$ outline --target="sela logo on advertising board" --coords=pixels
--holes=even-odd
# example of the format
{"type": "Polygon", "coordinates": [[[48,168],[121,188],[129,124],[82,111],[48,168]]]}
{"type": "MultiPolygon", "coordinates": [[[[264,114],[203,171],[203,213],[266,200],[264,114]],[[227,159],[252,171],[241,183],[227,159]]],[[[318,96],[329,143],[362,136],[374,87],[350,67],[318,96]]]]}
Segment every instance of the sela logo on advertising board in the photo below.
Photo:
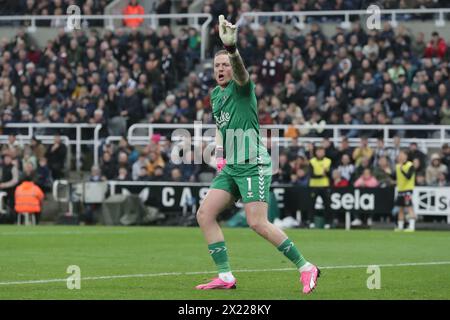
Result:
{"type": "Polygon", "coordinates": [[[331,196],[331,208],[335,210],[341,210],[339,209],[350,210],[357,210],[370,211],[375,209],[375,195],[370,193],[361,193],[361,190],[355,189],[353,193],[333,193],[331,196]]]}
{"type": "Polygon", "coordinates": [[[418,192],[418,209],[421,210],[434,212],[437,211],[444,211],[448,209],[450,205],[450,196],[446,196],[445,193],[438,193],[434,190],[425,190],[418,192]]]}

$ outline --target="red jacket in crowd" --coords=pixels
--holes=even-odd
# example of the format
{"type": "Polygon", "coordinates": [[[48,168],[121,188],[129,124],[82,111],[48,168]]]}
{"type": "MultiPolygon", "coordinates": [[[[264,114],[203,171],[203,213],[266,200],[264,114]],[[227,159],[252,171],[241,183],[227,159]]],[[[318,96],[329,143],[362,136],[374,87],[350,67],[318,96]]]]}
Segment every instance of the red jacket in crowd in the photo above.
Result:
{"type": "Polygon", "coordinates": [[[447,50],[447,46],[445,40],[441,38],[436,37],[436,39],[431,40],[428,44],[425,50],[425,55],[423,55],[427,58],[438,58],[442,59],[445,57],[447,50]]]}
{"type": "Polygon", "coordinates": [[[334,187],[338,187],[339,188],[344,187],[348,187],[349,185],[349,181],[343,178],[341,179],[337,182],[335,181],[333,184],[334,187]]]}

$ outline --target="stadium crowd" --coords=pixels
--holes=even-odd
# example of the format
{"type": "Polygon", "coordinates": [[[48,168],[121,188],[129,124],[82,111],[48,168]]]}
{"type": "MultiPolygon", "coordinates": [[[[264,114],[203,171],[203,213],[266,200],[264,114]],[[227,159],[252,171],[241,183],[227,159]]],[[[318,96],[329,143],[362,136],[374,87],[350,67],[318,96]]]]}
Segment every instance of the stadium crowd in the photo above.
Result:
{"type": "Polygon", "coordinates": [[[78,5],[80,8],[83,14],[103,14],[105,7],[113,0],[89,0],[87,1],[73,0],[3,0],[0,3],[0,14],[3,15],[65,15],[67,8],[71,5],[78,5]]]}
{"type": "MultiPolygon", "coordinates": [[[[331,160],[331,168],[329,175],[331,186],[340,187],[352,186],[357,187],[383,187],[396,186],[393,177],[397,157],[401,149],[407,149],[409,160],[413,162],[416,172],[416,184],[422,186],[448,186],[450,182],[450,148],[448,144],[444,144],[439,152],[434,152],[429,156],[421,150],[416,142],[411,142],[407,148],[403,148],[400,136],[395,136],[393,146],[387,146],[382,138],[378,138],[375,146],[370,146],[367,137],[361,138],[359,146],[351,147],[347,138],[343,138],[337,147],[327,138],[323,138],[319,146],[325,149],[325,156],[331,160]]],[[[309,161],[316,156],[314,144],[310,143],[305,145],[295,145],[280,152],[279,165],[280,170],[273,178],[274,183],[308,186],[312,170],[309,161]]]]}
{"type": "MultiPolygon", "coordinates": [[[[257,28],[241,20],[239,48],[256,86],[261,124],[284,124],[289,126],[284,135],[293,139],[303,136],[321,137],[332,161],[336,180],[356,183],[367,166],[378,182],[385,185],[391,183],[382,173],[392,169],[395,153],[377,153],[378,148],[369,152],[365,146],[341,154],[340,147],[329,147],[328,131],[320,128],[324,124],[450,124],[449,51],[445,39],[435,32],[431,35],[411,31],[401,25],[394,30],[387,22],[381,31],[364,31],[358,22],[349,30],[337,29],[332,37],[325,36],[318,23],[312,23],[309,30],[276,26],[271,34],[263,25],[257,28]],[[294,124],[304,124],[304,130],[296,130],[294,124]]],[[[213,124],[208,92],[215,86],[211,66],[198,73],[193,71],[200,59],[200,35],[194,27],[182,27],[176,35],[165,24],[156,31],[149,27],[138,30],[119,29],[114,32],[107,30],[102,34],[95,30],[69,33],[60,30],[57,37],[43,48],[37,47],[27,33],[21,31],[12,39],[2,39],[0,46],[0,107],[2,134],[10,134],[11,146],[20,130],[3,127],[10,122],[65,123],[103,123],[102,138],[112,135],[123,136],[130,125],[140,122],[157,123],[191,123],[195,120],[213,124]]],[[[107,144],[102,145],[100,168],[103,178],[110,179],[200,181],[202,173],[213,174],[214,168],[207,165],[175,165],[168,160],[173,145],[157,132],[145,148],[134,148],[123,137],[118,146],[107,144]]],[[[35,156],[33,170],[47,166],[42,170],[56,178],[63,175],[53,167],[64,162],[48,153],[54,147],[45,147],[35,139],[31,146],[23,145],[21,151],[5,151],[2,167],[10,160],[21,173],[28,169],[20,155],[35,156]]],[[[308,177],[308,163],[313,146],[307,145],[285,150],[282,171],[275,176],[274,182],[306,183],[308,177]]],[[[416,157],[418,184],[445,184],[449,183],[447,147],[438,155],[416,157]]],[[[378,130],[350,130],[341,132],[345,138],[365,137],[379,138],[378,130]]],[[[432,136],[433,132],[407,130],[396,134],[406,137],[432,136]]],[[[61,134],[73,138],[74,133],[65,130],[41,129],[36,134],[61,134]]],[[[212,28],[210,57],[218,48],[217,28],[212,28]]],[[[255,8],[262,3],[258,1],[242,1],[236,12],[241,13],[247,4],[255,8]]],[[[208,10],[213,10],[220,1],[215,1],[208,10]]]]}

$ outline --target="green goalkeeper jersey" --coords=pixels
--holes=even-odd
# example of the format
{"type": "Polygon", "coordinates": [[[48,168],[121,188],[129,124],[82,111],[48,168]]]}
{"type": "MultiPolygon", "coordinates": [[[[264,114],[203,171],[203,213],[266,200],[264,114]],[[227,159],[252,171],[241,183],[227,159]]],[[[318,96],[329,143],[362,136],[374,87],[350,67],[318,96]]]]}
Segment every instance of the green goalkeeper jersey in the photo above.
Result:
{"type": "Polygon", "coordinates": [[[224,90],[220,86],[216,86],[211,93],[211,101],[213,114],[217,127],[222,135],[227,164],[222,171],[233,176],[248,176],[254,174],[258,174],[264,168],[264,175],[271,175],[271,160],[267,150],[262,141],[258,119],[257,99],[254,91],[255,85],[250,79],[244,86],[240,86],[232,79],[224,90]]]}

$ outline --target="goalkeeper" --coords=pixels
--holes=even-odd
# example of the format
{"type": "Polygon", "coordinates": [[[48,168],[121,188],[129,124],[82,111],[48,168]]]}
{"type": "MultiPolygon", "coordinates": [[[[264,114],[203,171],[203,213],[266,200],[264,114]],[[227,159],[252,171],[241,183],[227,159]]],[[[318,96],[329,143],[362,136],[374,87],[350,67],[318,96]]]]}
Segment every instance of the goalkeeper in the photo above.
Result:
{"type": "Polygon", "coordinates": [[[228,257],[227,247],[224,241],[224,236],[217,220],[218,215],[225,209],[240,198],[244,205],[248,225],[256,232],[271,243],[290,260],[295,264],[300,273],[300,281],[303,286],[303,293],[309,294],[316,286],[320,270],[304,258],[295,245],[283,231],[268,221],[268,203],[272,169],[270,157],[260,137],[257,109],[257,101],[254,91],[255,85],[250,79],[241,57],[236,47],[237,35],[237,27],[229,22],[221,15],[219,19],[219,34],[225,49],[216,53],[214,59],[214,75],[217,85],[211,93],[211,99],[213,114],[216,124],[216,148],[215,152],[218,174],[213,181],[210,189],[197,212],[197,220],[207,242],[210,254],[218,270],[218,277],[205,284],[198,285],[196,289],[236,289],[236,280],[232,273],[228,257]]]}

